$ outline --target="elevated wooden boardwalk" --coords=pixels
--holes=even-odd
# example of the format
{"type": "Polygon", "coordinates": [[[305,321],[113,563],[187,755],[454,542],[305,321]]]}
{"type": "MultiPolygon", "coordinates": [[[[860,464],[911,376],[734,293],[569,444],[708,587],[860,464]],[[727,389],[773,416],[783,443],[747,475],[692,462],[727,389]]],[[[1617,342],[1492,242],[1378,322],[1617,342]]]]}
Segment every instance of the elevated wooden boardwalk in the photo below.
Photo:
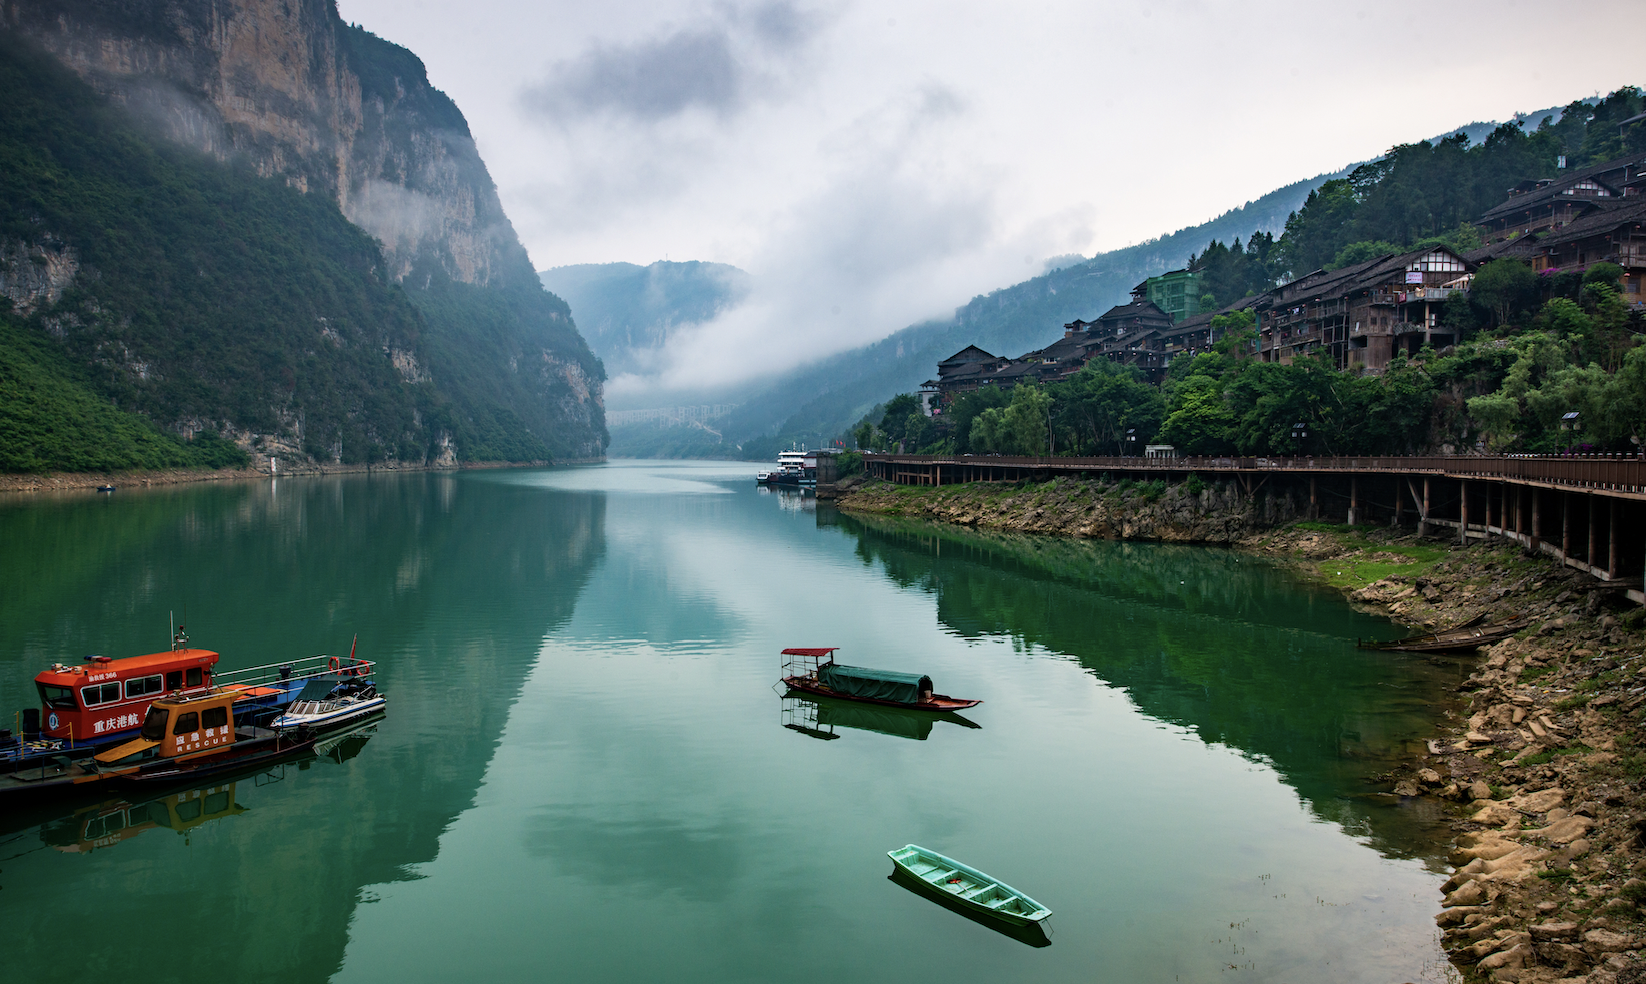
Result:
{"type": "Polygon", "coordinates": [[[1206,481],[1230,481],[1248,498],[1262,495],[1289,498],[1300,514],[1352,524],[1414,525],[1424,535],[1452,529],[1459,540],[1495,537],[1511,540],[1590,574],[1646,604],[1641,582],[1646,566],[1646,458],[1618,456],[1187,457],[1172,458],[960,456],[864,454],[868,474],[899,484],[939,486],[970,482],[1045,481],[1058,476],[1093,478],[1103,476],[1176,483],[1196,474],[1206,481]]]}

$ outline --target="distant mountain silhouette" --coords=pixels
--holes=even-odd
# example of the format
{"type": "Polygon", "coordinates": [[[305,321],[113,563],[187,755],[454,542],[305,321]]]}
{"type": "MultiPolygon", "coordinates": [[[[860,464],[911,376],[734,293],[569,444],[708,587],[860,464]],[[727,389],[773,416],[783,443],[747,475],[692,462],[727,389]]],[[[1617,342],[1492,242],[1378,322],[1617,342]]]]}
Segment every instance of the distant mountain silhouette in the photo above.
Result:
{"type": "Polygon", "coordinates": [[[582,264],[558,267],[538,273],[545,287],[570,303],[574,317],[591,349],[603,360],[609,377],[639,370],[635,352],[661,347],[676,328],[706,321],[741,302],[749,291],[750,276],[739,268],[725,264],[698,261],[676,262],[659,261],[643,267],[630,263],[582,264]]]}

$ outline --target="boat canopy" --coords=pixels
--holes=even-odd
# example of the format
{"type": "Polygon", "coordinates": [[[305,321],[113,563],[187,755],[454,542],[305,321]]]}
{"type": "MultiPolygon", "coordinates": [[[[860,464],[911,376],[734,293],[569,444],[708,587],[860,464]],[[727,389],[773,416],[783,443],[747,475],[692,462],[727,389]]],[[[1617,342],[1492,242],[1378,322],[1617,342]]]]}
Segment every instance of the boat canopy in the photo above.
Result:
{"type": "Polygon", "coordinates": [[[306,682],[303,688],[293,701],[317,701],[325,699],[343,680],[341,676],[334,674],[327,674],[313,678],[306,682]]]}
{"type": "Polygon", "coordinates": [[[933,689],[932,679],[924,675],[841,665],[831,663],[818,667],[817,678],[820,683],[838,692],[852,696],[895,701],[913,704],[930,697],[933,689]]]}

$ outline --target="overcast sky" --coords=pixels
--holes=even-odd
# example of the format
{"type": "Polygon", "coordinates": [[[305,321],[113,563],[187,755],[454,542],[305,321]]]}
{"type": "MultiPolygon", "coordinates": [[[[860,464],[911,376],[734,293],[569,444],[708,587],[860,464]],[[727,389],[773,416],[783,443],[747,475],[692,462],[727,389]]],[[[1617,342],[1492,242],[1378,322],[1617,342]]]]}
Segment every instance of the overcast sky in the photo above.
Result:
{"type": "Polygon", "coordinates": [[[757,291],[744,309],[675,339],[649,379],[614,380],[608,390],[619,404],[638,392],[764,373],[876,338],[1039,272],[1046,257],[1112,249],[1198,223],[1276,188],[1474,120],[1498,119],[1639,82],[1638,1],[1600,0],[1563,15],[1546,2],[1399,0],[1345,3],[1200,0],[974,3],[963,0],[834,3],[691,0],[463,0],[338,0],[343,17],[414,51],[466,115],[507,210],[538,269],[573,263],[699,259],[732,263],[756,275],[757,291]],[[1542,28],[1570,17],[1557,42],[1542,28]]]}

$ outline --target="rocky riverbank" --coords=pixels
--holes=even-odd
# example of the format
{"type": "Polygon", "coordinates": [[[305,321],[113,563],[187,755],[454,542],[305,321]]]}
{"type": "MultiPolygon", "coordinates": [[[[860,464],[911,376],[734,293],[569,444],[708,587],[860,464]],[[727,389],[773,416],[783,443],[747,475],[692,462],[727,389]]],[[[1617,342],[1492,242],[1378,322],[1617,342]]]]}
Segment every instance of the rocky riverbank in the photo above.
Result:
{"type": "Polygon", "coordinates": [[[1646,748],[1638,738],[1646,701],[1646,611],[1606,584],[1509,543],[1473,541],[1467,546],[1396,530],[1308,523],[1305,505],[1283,498],[1244,495],[1237,485],[1122,483],[1061,479],[1054,482],[915,487],[849,480],[841,484],[840,508],[985,527],[1063,535],[1221,544],[1275,556],[1345,591],[1352,602],[1414,626],[1443,629],[1477,620],[1486,624],[1530,619],[1528,627],[1471,658],[1475,668],[1425,756],[1379,779],[1401,797],[1430,797],[1446,805],[1457,831],[1452,876],[1440,887],[1437,923],[1453,963],[1470,979],[1542,984],[1583,981],[1593,984],[1645,983],[1646,851],[1646,748]]]}
{"type": "MultiPolygon", "coordinates": [[[[187,469],[166,469],[110,473],[0,474],[0,493],[30,493],[97,489],[108,484],[120,489],[204,482],[273,478],[266,466],[261,468],[187,469]]],[[[281,460],[277,477],[416,471],[450,471],[480,469],[546,467],[551,462],[490,462],[428,465],[418,464],[378,463],[373,465],[319,463],[281,460]]],[[[564,465],[601,463],[605,459],[579,459],[559,462],[564,465]]]]}

